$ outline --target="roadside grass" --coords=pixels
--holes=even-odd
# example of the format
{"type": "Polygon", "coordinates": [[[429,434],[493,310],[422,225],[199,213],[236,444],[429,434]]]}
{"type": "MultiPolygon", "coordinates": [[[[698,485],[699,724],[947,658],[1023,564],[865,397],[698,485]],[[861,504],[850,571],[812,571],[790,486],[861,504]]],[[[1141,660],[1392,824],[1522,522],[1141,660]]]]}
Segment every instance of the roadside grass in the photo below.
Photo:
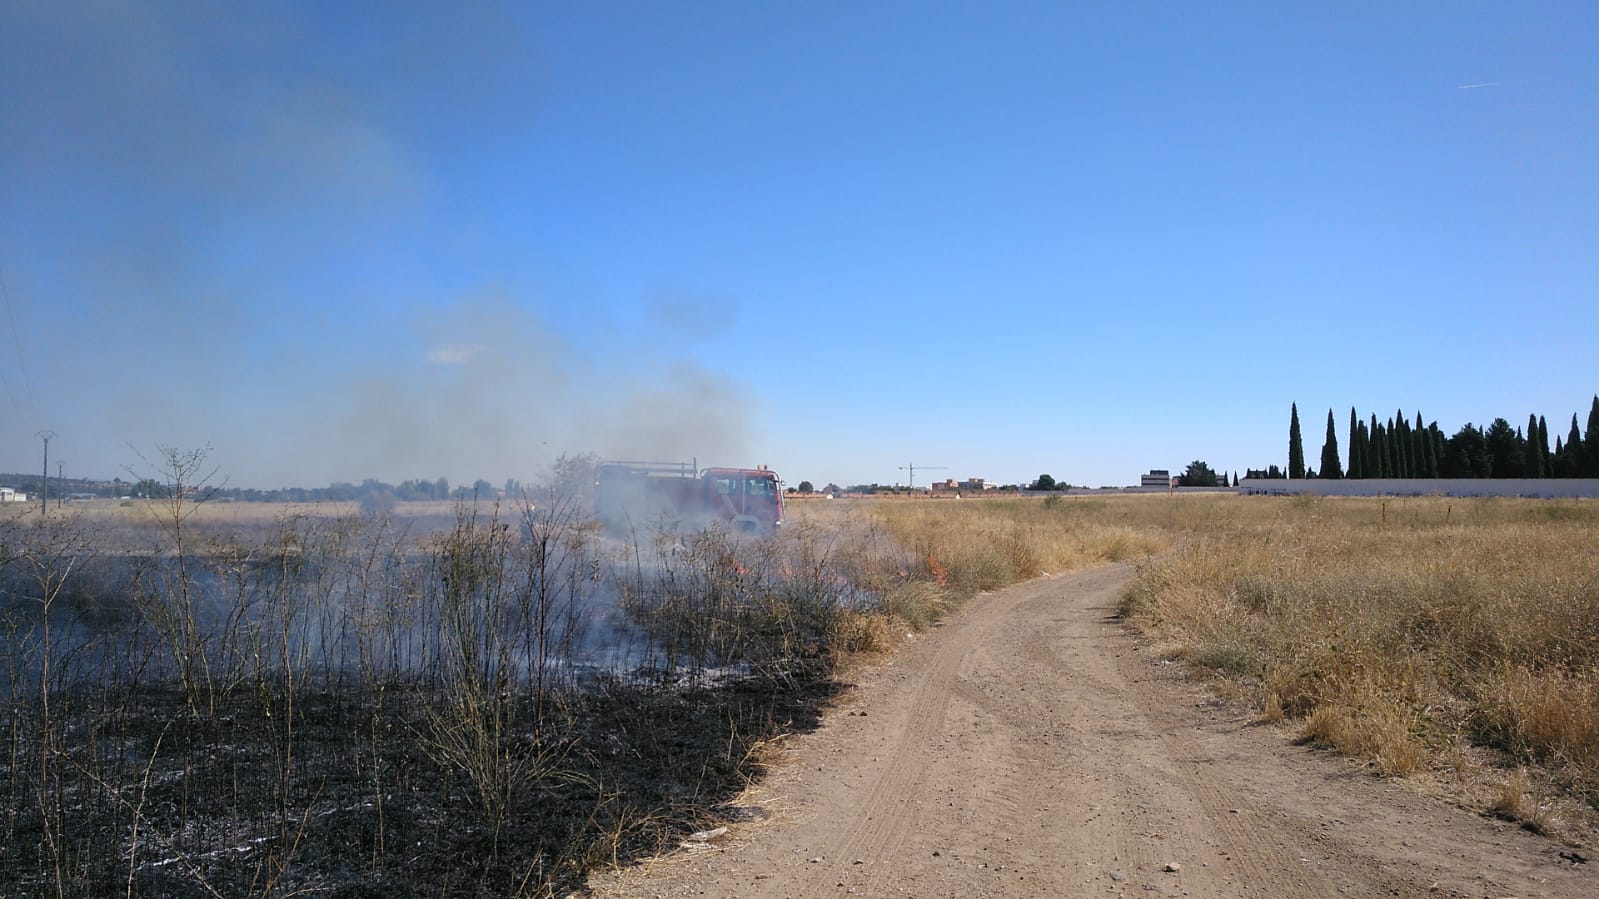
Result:
{"type": "Polygon", "coordinates": [[[840,545],[834,562],[872,601],[857,608],[846,608],[839,618],[840,650],[884,651],[892,648],[901,634],[922,631],[975,595],[1034,578],[1119,561],[1150,558],[1168,547],[1174,522],[1193,512],[1157,502],[1141,505],[1139,496],[1124,502],[1061,497],[1051,498],[916,501],[874,500],[802,505],[791,517],[798,528],[834,534],[840,545]]]}
{"type": "MultiPolygon", "coordinates": [[[[1582,501],[1424,498],[1239,498],[1225,502],[1230,513],[1186,534],[1172,554],[1141,568],[1122,605],[1127,618],[1169,646],[1172,654],[1241,684],[1267,720],[1298,721],[1302,739],[1370,762],[1384,774],[1402,775],[1449,768],[1465,753],[1485,751],[1516,779],[1503,790],[1522,797],[1532,776],[1591,806],[1599,806],[1599,505],[1582,501]]],[[[1542,831],[1548,811],[1536,803],[1500,801],[1493,807],[1542,831]]]]}

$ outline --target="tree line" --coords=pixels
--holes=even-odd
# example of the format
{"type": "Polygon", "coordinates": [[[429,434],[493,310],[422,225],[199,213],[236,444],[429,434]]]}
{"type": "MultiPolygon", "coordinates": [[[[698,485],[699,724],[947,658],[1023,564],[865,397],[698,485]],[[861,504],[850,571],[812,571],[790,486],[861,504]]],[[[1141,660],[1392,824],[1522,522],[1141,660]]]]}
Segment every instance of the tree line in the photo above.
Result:
{"type": "Polygon", "coordinates": [[[1329,409],[1319,469],[1307,468],[1297,404],[1291,404],[1287,478],[1599,478],[1599,395],[1594,396],[1584,431],[1575,412],[1566,435],[1556,434],[1552,446],[1545,417],[1529,413],[1525,430],[1500,417],[1483,429],[1469,422],[1447,437],[1435,421],[1426,424],[1419,410],[1412,419],[1402,410],[1382,421],[1373,412],[1363,419],[1352,406],[1346,432],[1348,443],[1347,465],[1343,464],[1333,410],[1329,409]]]}
{"type": "MultiPolygon", "coordinates": [[[[409,479],[393,485],[377,479],[366,479],[360,483],[336,482],[324,487],[288,487],[269,489],[229,487],[224,485],[208,487],[206,493],[208,499],[254,502],[298,503],[335,502],[466,500],[477,498],[518,497],[523,489],[520,480],[508,479],[500,489],[483,478],[469,486],[463,485],[452,487],[446,477],[409,479]]],[[[173,486],[160,478],[144,477],[134,480],[97,481],[82,479],[58,479],[52,476],[49,480],[50,499],[71,493],[86,493],[102,498],[170,498],[173,486]]],[[[0,474],[0,481],[36,497],[44,490],[42,475],[0,474]]]]}

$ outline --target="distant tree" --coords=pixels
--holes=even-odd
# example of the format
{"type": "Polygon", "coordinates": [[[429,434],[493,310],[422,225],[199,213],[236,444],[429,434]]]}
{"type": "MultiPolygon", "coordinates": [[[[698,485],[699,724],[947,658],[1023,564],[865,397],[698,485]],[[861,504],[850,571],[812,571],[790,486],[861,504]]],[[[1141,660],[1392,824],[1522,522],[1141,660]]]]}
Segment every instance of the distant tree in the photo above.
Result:
{"type": "Polygon", "coordinates": [[[1364,451],[1360,437],[1360,426],[1355,409],[1352,405],[1350,413],[1349,428],[1348,432],[1349,436],[1349,462],[1347,476],[1352,479],[1363,477],[1362,455],[1364,451]]]}
{"type": "Polygon", "coordinates": [[[808,495],[814,493],[815,489],[813,483],[807,480],[799,482],[798,489],[798,493],[808,495]]]}
{"type": "Polygon", "coordinates": [[[503,488],[503,495],[508,498],[516,498],[522,496],[523,488],[521,483],[518,479],[512,478],[507,478],[503,488]]]}
{"type": "Polygon", "coordinates": [[[1414,471],[1411,434],[1408,422],[1402,411],[1399,409],[1394,420],[1395,450],[1397,476],[1403,478],[1414,478],[1414,471]]]}
{"type": "Polygon", "coordinates": [[[1564,451],[1565,465],[1568,477],[1587,477],[1588,464],[1587,455],[1575,412],[1572,417],[1571,427],[1565,441],[1564,451]]]}
{"type": "Polygon", "coordinates": [[[1218,486],[1218,477],[1208,464],[1202,461],[1197,460],[1190,463],[1179,478],[1179,486],[1190,487],[1213,487],[1218,486]]]}
{"type": "Polygon", "coordinates": [[[1290,478],[1303,478],[1305,474],[1305,466],[1300,423],[1297,411],[1297,403],[1291,403],[1291,417],[1289,439],[1288,469],[1290,478]]]}
{"type": "Polygon", "coordinates": [[[1235,488],[1239,486],[1239,477],[1235,469],[1232,474],[1231,486],[1235,488]]]}
{"type": "Polygon", "coordinates": [[[1029,490],[1042,491],[1051,491],[1057,489],[1056,480],[1050,475],[1046,473],[1040,475],[1028,488],[1029,490]]]}
{"type": "Polygon", "coordinates": [[[1375,439],[1371,424],[1361,421],[1361,478],[1382,478],[1382,468],[1377,463],[1377,451],[1374,447],[1375,439]]]}
{"type": "Polygon", "coordinates": [[[1327,479],[1340,479],[1344,476],[1341,467],[1339,450],[1333,413],[1330,407],[1327,416],[1326,436],[1322,452],[1320,467],[1320,477],[1327,479]]]}
{"type": "Polygon", "coordinates": [[[1384,444],[1387,454],[1385,470],[1390,478],[1396,478],[1403,477],[1404,473],[1401,451],[1402,437],[1392,417],[1386,421],[1384,433],[1384,444]]]}
{"type": "Polygon", "coordinates": [[[1426,432],[1426,426],[1422,422],[1422,414],[1419,410],[1415,415],[1415,426],[1410,429],[1410,464],[1415,469],[1409,476],[1416,478],[1429,478],[1435,476],[1428,469],[1428,460],[1426,451],[1431,444],[1431,439],[1426,432]]]}
{"type": "Polygon", "coordinates": [[[1430,426],[1424,425],[1421,414],[1418,410],[1417,416],[1416,431],[1419,443],[1421,465],[1417,476],[1427,478],[1438,478],[1438,462],[1435,439],[1436,425],[1430,426]]]}
{"type": "Polygon", "coordinates": [[[1553,459],[1549,447],[1547,423],[1544,417],[1540,415],[1538,419],[1538,434],[1537,441],[1542,462],[1543,477],[1553,477],[1553,459]]]}
{"type": "Polygon", "coordinates": [[[553,499],[575,502],[582,506],[591,501],[600,459],[594,452],[572,454],[564,452],[556,458],[543,478],[540,487],[541,491],[548,491],[547,496],[553,499]]]}
{"type": "Polygon", "coordinates": [[[387,485],[383,485],[384,489],[367,491],[361,496],[359,507],[362,516],[371,519],[380,520],[386,518],[392,513],[395,503],[395,494],[387,485]]]}
{"type": "Polygon", "coordinates": [[[1386,423],[1384,434],[1384,447],[1386,452],[1385,469],[1388,477],[1393,478],[1403,477],[1403,471],[1400,450],[1401,441],[1394,421],[1391,417],[1386,423]]]}
{"type": "Polygon", "coordinates": [[[1594,396],[1587,422],[1586,436],[1583,445],[1587,461],[1584,477],[1599,477],[1599,395],[1594,396]]]}
{"type": "Polygon", "coordinates": [[[1374,413],[1369,415],[1366,427],[1366,438],[1364,442],[1366,450],[1366,457],[1364,463],[1365,478],[1381,478],[1385,476],[1381,443],[1381,426],[1376,419],[1374,413]]]}
{"type": "Polygon", "coordinates": [[[1484,435],[1490,462],[1491,478],[1516,478],[1522,476],[1524,468],[1524,458],[1523,439],[1504,418],[1495,418],[1484,435]]]}
{"type": "Polygon", "coordinates": [[[1468,423],[1447,439],[1444,457],[1441,463],[1440,476],[1446,478],[1485,478],[1491,476],[1492,464],[1483,431],[1468,423]]]}
{"type": "Polygon", "coordinates": [[[1529,414],[1526,436],[1526,449],[1523,459],[1523,478],[1541,478],[1546,476],[1544,453],[1539,448],[1537,418],[1535,414],[1529,414]]]}
{"type": "Polygon", "coordinates": [[[823,488],[823,492],[832,496],[838,496],[844,491],[840,486],[831,482],[823,488]]]}

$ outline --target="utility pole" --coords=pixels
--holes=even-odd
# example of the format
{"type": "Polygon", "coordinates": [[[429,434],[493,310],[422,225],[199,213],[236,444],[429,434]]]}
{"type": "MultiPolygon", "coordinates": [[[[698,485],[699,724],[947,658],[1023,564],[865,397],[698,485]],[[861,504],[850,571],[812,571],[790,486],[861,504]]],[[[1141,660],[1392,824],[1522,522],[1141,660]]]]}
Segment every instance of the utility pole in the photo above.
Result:
{"type": "Polygon", "coordinates": [[[50,439],[58,435],[52,430],[44,429],[35,433],[43,441],[44,447],[43,476],[43,482],[41,490],[41,516],[47,516],[48,480],[48,446],[50,439]]]}
{"type": "Polygon", "coordinates": [[[912,463],[908,463],[904,466],[900,466],[900,470],[905,470],[909,472],[909,488],[914,491],[914,479],[915,471],[919,468],[926,470],[947,469],[947,466],[917,466],[912,463]]]}
{"type": "Polygon", "coordinates": [[[64,461],[58,459],[58,510],[62,507],[64,500],[61,490],[64,480],[62,473],[64,466],[64,461]]]}

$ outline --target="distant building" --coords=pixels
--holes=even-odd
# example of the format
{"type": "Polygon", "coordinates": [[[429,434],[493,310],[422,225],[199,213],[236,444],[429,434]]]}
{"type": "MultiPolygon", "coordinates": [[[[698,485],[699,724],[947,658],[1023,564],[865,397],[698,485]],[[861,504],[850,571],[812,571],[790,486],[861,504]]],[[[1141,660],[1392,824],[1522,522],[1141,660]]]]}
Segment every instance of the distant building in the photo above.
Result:
{"type": "Polygon", "coordinates": [[[28,502],[27,494],[18,492],[14,488],[4,487],[0,487],[0,503],[23,502],[28,502]]]}
{"type": "Polygon", "coordinates": [[[1149,473],[1141,476],[1139,486],[1145,488],[1155,488],[1168,489],[1173,486],[1173,481],[1168,470],[1152,469],[1149,473]]]}

